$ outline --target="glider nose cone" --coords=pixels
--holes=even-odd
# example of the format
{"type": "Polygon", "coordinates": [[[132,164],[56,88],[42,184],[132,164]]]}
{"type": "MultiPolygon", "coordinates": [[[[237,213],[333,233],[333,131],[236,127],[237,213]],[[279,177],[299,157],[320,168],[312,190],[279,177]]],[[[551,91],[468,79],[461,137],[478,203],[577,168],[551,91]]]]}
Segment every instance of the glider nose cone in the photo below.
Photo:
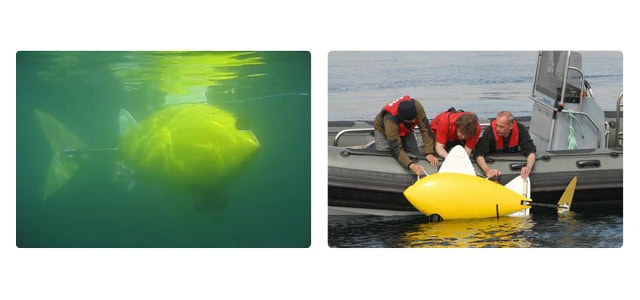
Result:
{"type": "MultiPolygon", "coordinates": [[[[414,202],[426,197],[431,189],[430,187],[433,187],[433,182],[429,178],[429,176],[420,179],[406,189],[403,193],[406,199],[414,205],[414,202]]],[[[434,175],[429,175],[432,176],[434,175]]]]}
{"type": "Polygon", "coordinates": [[[420,192],[421,188],[417,185],[417,182],[413,184],[406,189],[405,189],[403,193],[406,199],[410,201],[416,197],[420,192]]]}

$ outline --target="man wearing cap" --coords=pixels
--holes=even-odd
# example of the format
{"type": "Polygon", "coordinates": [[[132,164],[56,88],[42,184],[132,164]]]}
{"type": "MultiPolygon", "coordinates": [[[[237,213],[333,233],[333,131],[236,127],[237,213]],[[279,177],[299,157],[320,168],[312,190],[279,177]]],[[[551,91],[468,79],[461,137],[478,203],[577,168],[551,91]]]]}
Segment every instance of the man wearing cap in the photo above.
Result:
{"type": "Polygon", "coordinates": [[[390,151],[400,164],[411,170],[417,175],[423,175],[425,171],[423,167],[413,161],[406,153],[409,152],[415,155],[425,155],[426,160],[435,168],[438,163],[438,159],[434,154],[434,149],[433,140],[429,133],[428,121],[423,107],[419,101],[408,96],[403,96],[384,106],[375,118],[374,125],[375,144],[376,150],[383,151],[390,151]],[[413,132],[416,125],[419,127],[423,143],[419,150],[416,138],[413,132]]]}

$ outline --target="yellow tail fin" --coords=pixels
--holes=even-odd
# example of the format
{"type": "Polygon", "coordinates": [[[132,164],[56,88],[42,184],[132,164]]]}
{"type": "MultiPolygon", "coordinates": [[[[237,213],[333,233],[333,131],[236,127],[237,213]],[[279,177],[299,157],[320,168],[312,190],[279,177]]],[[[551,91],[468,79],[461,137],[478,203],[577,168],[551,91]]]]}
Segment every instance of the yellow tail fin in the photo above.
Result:
{"type": "Polygon", "coordinates": [[[567,187],[566,188],[557,204],[558,206],[558,212],[562,212],[569,211],[570,209],[574,194],[576,185],[577,183],[577,176],[574,176],[567,187]]]}

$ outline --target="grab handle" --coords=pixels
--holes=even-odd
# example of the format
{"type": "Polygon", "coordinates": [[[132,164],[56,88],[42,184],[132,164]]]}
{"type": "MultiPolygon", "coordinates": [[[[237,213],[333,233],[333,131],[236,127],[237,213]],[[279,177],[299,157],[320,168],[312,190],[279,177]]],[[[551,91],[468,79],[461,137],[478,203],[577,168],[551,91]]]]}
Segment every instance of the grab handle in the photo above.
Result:
{"type": "Polygon", "coordinates": [[[509,166],[512,171],[516,171],[521,169],[522,168],[526,166],[526,162],[519,162],[517,163],[510,163],[509,166]]]}
{"type": "Polygon", "coordinates": [[[576,161],[576,166],[579,168],[596,167],[600,167],[600,160],[578,160],[580,161],[576,161]]]}

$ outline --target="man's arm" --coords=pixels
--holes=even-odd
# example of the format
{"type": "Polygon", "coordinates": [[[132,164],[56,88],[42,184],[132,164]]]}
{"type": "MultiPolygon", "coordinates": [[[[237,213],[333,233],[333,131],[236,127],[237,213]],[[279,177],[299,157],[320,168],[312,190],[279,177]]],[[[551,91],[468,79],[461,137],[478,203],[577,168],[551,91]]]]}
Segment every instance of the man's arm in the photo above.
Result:
{"type": "Polygon", "coordinates": [[[489,154],[493,144],[494,138],[493,133],[490,127],[485,130],[479,138],[475,148],[474,147],[473,154],[476,162],[481,169],[484,173],[486,177],[490,178],[500,174],[499,170],[489,167],[485,160],[485,156],[489,154]]]}
{"type": "Polygon", "coordinates": [[[399,135],[399,128],[397,123],[396,123],[391,115],[387,114],[384,118],[384,127],[385,131],[384,133],[389,143],[391,152],[394,157],[399,161],[399,163],[405,167],[409,168],[409,164],[413,162],[408,156],[406,152],[403,147],[401,139],[399,135]]]}
{"type": "Polygon", "coordinates": [[[438,155],[443,158],[446,158],[448,154],[448,153],[445,149],[445,145],[437,142],[435,144],[435,150],[438,155]]]}
{"type": "Polygon", "coordinates": [[[476,162],[485,175],[486,175],[489,170],[490,169],[485,160],[484,156],[477,156],[476,158],[476,162]]]}
{"type": "Polygon", "coordinates": [[[536,156],[534,151],[527,156],[527,161],[526,166],[522,167],[521,170],[521,177],[526,179],[527,178],[529,177],[530,173],[531,172],[536,160],[536,156]]]}

